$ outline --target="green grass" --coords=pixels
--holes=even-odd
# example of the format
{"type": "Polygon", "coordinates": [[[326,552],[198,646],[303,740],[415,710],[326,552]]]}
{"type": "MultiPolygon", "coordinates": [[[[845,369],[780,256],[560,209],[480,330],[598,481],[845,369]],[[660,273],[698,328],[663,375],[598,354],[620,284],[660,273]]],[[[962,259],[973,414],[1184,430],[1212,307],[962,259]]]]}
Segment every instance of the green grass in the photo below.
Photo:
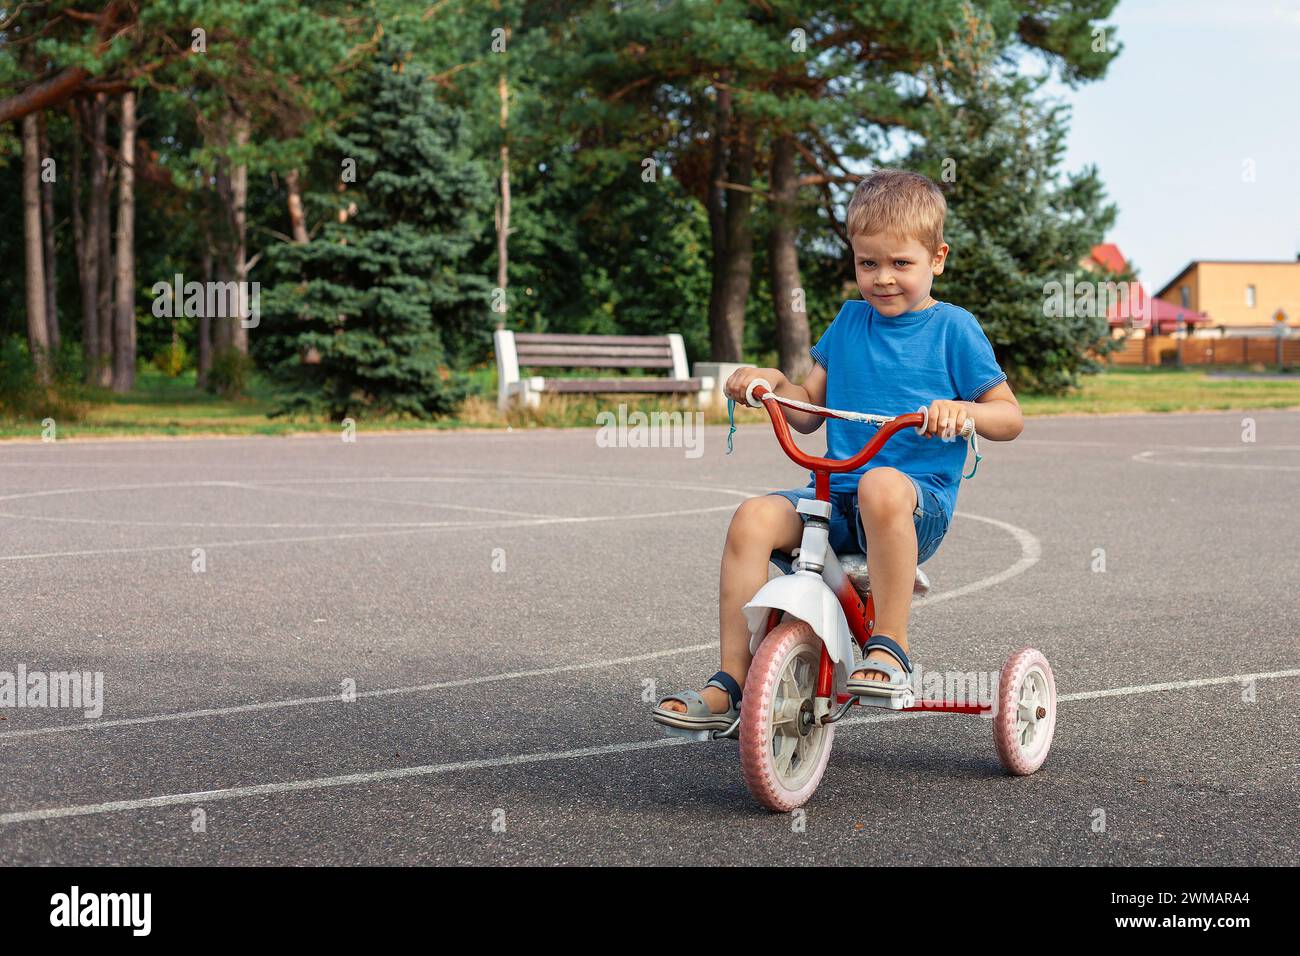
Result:
{"type": "MultiPolygon", "coordinates": [[[[1203,370],[1137,369],[1112,370],[1086,379],[1080,388],[1070,397],[1024,395],[1018,397],[1025,415],[1093,414],[1229,410],[1300,407],[1300,375],[1292,371],[1289,381],[1254,380],[1250,381],[1210,379],[1203,370]]],[[[1217,372],[1245,373],[1247,369],[1220,367],[1217,372]]]]}
{"type": "MultiPolygon", "coordinates": [[[[96,391],[89,395],[77,420],[57,420],[58,439],[116,436],[271,435],[307,432],[338,432],[340,425],[320,418],[269,418],[274,402],[268,382],[254,375],[247,395],[238,399],[221,398],[195,389],[192,371],[173,379],[151,369],[141,369],[135,390],[125,395],[96,391]]],[[[1019,395],[1024,412],[1030,416],[1280,408],[1300,407],[1300,374],[1293,374],[1288,381],[1225,381],[1209,379],[1201,370],[1121,369],[1086,379],[1082,387],[1071,397],[1019,395]]],[[[597,413],[626,402],[630,410],[663,410],[670,403],[656,396],[548,396],[540,409],[514,411],[506,418],[495,409],[495,372],[490,366],[470,374],[477,394],[465,403],[456,416],[433,423],[398,417],[359,418],[357,428],[364,431],[472,428],[593,427],[597,413]]],[[[0,419],[0,438],[41,438],[41,416],[25,420],[0,419]]],[[[761,411],[737,408],[737,421],[766,421],[761,411]]],[[[715,425],[726,421],[725,411],[707,413],[706,421],[715,425]]],[[[691,409],[686,402],[675,407],[691,409]]]]}

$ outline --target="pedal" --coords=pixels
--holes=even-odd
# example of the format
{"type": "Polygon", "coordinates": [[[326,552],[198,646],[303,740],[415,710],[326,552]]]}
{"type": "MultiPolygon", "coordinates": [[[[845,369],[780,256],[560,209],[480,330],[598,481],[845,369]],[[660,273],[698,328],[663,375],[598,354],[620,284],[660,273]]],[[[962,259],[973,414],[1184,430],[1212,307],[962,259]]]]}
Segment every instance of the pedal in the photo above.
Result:
{"type": "Polygon", "coordinates": [[[910,691],[899,696],[889,697],[870,695],[857,695],[858,706],[899,711],[913,706],[915,702],[915,694],[910,691]]]}
{"type": "Polygon", "coordinates": [[[707,741],[713,739],[714,730],[691,730],[661,725],[665,736],[670,737],[681,737],[697,741],[707,741]]]}

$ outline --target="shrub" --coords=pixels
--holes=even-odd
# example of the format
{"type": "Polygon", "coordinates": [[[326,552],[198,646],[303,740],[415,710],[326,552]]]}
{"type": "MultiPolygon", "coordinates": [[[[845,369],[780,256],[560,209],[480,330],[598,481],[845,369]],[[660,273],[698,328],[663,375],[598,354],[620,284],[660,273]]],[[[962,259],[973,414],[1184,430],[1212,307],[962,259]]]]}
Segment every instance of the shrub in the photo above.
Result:
{"type": "Polygon", "coordinates": [[[248,377],[252,369],[252,360],[236,348],[229,348],[214,354],[207,380],[207,391],[227,397],[243,394],[246,389],[248,377]]]}
{"type": "Polygon", "coordinates": [[[35,381],[35,367],[25,340],[19,335],[0,339],[0,417],[18,421],[38,422],[46,418],[53,418],[57,421],[76,421],[85,413],[85,392],[80,383],[80,364],[73,345],[65,343],[63,351],[53,358],[53,382],[45,386],[35,381]]]}
{"type": "Polygon", "coordinates": [[[180,339],[175,339],[166,346],[158,350],[151,360],[151,364],[162,373],[171,377],[177,377],[191,365],[190,357],[184,344],[180,339]]]}

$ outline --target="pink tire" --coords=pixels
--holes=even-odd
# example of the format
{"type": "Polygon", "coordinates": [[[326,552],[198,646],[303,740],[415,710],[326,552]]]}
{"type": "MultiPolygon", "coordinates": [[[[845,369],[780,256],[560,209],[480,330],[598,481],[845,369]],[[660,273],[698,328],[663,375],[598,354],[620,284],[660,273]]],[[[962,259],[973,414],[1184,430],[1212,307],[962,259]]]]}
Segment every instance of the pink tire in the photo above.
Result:
{"type": "Polygon", "coordinates": [[[742,700],[739,733],[742,775],[751,793],[765,808],[786,813],[807,803],[819,785],[830,755],[835,726],[816,723],[813,710],[822,643],[808,623],[794,619],[773,629],[764,639],[748,671],[742,700]]]}
{"type": "Polygon", "coordinates": [[[1034,773],[1046,759],[1053,739],[1056,716],[1056,690],[1052,671],[1044,655],[1036,649],[1025,647],[1012,653],[1002,667],[998,681],[996,711],[992,722],[999,759],[1008,772],[1022,776],[1034,773]]]}

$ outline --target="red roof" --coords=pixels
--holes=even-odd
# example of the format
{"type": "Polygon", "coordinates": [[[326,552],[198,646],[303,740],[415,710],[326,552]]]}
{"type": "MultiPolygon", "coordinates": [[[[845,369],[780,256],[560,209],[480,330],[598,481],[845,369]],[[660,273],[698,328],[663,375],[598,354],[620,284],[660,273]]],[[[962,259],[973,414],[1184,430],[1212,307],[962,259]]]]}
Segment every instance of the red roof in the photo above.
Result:
{"type": "Polygon", "coordinates": [[[1126,267],[1126,261],[1116,244],[1110,243],[1104,243],[1092,247],[1090,258],[1109,271],[1122,274],[1126,267]]]}
{"type": "MultiPolygon", "coordinates": [[[[1175,305],[1162,299],[1150,297],[1140,282],[1130,283],[1129,296],[1109,305],[1108,318],[1111,327],[1129,326],[1140,329],[1151,329],[1153,320],[1157,333],[1176,331],[1180,317],[1187,326],[1210,322],[1209,317],[1202,313],[1175,305]]],[[[1094,246],[1090,253],[1091,260],[1110,272],[1121,273],[1127,268],[1127,263],[1119,247],[1111,242],[1094,246]]]]}

